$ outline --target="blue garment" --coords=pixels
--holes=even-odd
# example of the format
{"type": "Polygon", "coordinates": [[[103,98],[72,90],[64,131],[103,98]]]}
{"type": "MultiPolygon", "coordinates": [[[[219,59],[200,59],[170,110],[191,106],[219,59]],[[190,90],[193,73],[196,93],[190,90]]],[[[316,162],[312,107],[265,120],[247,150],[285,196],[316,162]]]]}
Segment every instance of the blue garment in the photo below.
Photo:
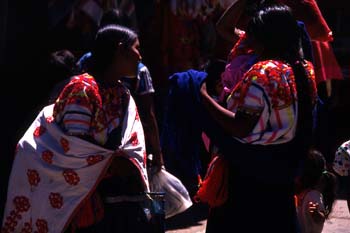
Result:
{"type": "Polygon", "coordinates": [[[298,25],[301,30],[301,40],[304,56],[305,59],[313,63],[314,63],[314,58],[312,50],[312,46],[310,37],[306,29],[305,24],[301,21],[297,21],[298,25]]]}
{"type": "Polygon", "coordinates": [[[200,106],[199,88],[207,76],[207,73],[190,69],[184,72],[174,73],[169,79],[169,92],[166,100],[163,126],[160,139],[166,168],[174,175],[183,180],[197,180],[197,175],[200,174],[202,168],[200,159],[201,129],[198,119],[198,111],[197,107],[200,106]]]}

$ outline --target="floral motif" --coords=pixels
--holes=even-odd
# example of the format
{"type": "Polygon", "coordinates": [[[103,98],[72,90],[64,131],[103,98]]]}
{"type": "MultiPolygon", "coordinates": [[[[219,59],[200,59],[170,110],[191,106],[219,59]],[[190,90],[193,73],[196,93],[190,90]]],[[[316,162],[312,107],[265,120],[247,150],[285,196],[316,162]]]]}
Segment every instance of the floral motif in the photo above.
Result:
{"type": "Polygon", "coordinates": [[[53,116],[49,116],[47,117],[46,118],[46,122],[48,123],[52,123],[54,120],[53,116]]]}
{"type": "Polygon", "coordinates": [[[20,212],[24,212],[28,211],[30,207],[30,203],[28,198],[24,196],[16,196],[13,201],[14,204],[17,211],[18,210],[20,212]]]}
{"type": "Polygon", "coordinates": [[[36,170],[28,169],[27,172],[28,181],[31,186],[37,186],[40,181],[40,177],[38,172],[36,170]]]}
{"type": "Polygon", "coordinates": [[[63,175],[67,183],[71,185],[77,185],[79,183],[80,179],[78,175],[75,171],[71,169],[66,169],[68,170],[63,171],[63,175]]]}
{"type": "MultiPolygon", "coordinates": [[[[14,232],[15,228],[16,227],[18,223],[17,219],[19,220],[22,218],[21,213],[22,212],[26,212],[29,210],[30,206],[29,200],[27,197],[21,196],[17,196],[13,199],[13,203],[15,207],[15,210],[10,211],[10,215],[5,218],[6,219],[2,228],[1,227],[1,232],[3,233],[14,232]]],[[[23,231],[21,232],[27,232],[25,231],[21,230],[23,231]]],[[[29,232],[31,231],[26,231],[29,232]]]]}
{"type": "Polygon", "coordinates": [[[61,137],[60,142],[63,149],[65,153],[69,151],[70,147],[69,149],[69,141],[63,137],[61,137]]]}
{"type": "Polygon", "coordinates": [[[50,164],[52,164],[52,160],[53,156],[54,155],[52,151],[48,150],[46,150],[42,152],[42,159],[46,162],[50,164]]]}
{"type": "Polygon", "coordinates": [[[34,131],[33,135],[35,136],[33,137],[39,137],[45,133],[46,132],[46,128],[42,126],[38,126],[34,131]]]}
{"type": "Polygon", "coordinates": [[[102,155],[91,155],[90,157],[89,155],[87,159],[86,159],[89,166],[92,165],[93,165],[103,160],[104,158],[104,156],[102,155]]]}
{"type": "Polygon", "coordinates": [[[37,219],[36,224],[36,228],[37,226],[38,233],[47,233],[48,231],[48,224],[46,220],[44,219],[37,219]]]}
{"type": "Polygon", "coordinates": [[[24,226],[21,231],[21,233],[32,233],[33,231],[32,226],[30,222],[26,222],[25,221],[24,226]]]}
{"type": "Polygon", "coordinates": [[[58,194],[60,193],[55,193],[51,192],[49,196],[49,200],[52,207],[56,209],[60,209],[63,205],[63,199],[62,195],[58,194]]]}
{"type": "Polygon", "coordinates": [[[131,143],[134,147],[135,146],[139,144],[137,133],[137,132],[133,132],[131,136],[131,140],[130,138],[131,142],[131,143]]]}

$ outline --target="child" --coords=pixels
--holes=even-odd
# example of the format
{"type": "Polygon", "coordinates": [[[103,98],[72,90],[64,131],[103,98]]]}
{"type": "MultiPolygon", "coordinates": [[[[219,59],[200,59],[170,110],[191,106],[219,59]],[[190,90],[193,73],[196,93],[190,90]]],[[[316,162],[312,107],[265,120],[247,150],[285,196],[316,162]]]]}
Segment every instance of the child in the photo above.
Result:
{"type": "Polygon", "coordinates": [[[297,212],[301,233],[306,233],[310,232],[317,233],[321,233],[325,222],[332,210],[332,209],[336,194],[336,187],[337,183],[336,176],[332,173],[326,170],[326,161],[323,155],[318,150],[310,150],[305,162],[303,173],[300,178],[299,191],[296,196],[296,204],[297,212]]]}
{"type": "Polygon", "coordinates": [[[338,148],[336,152],[335,157],[333,163],[333,169],[338,175],[342,177],[346,177],[346,179],[348,184],[346,187],[346,196],[348,208],[348,209],[350,213],[350,140],[343,142],[338,148]]]}

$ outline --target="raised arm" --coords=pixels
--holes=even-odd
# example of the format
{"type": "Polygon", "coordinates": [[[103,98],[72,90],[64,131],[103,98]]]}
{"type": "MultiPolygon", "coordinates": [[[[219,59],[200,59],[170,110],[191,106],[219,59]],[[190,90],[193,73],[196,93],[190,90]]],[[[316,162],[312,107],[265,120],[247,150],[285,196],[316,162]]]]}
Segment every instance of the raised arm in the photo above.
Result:
{"type": "Polygon", "coordinates": [[[243,13],[243,10],[247,0],[234,0],[231,5],[227,8],[219,19],[216,24],[216,29],[218,34],[224,39],[230,42],[233,42],[234,40],[236,27],[238,22],[240,18],[243,13]]]}

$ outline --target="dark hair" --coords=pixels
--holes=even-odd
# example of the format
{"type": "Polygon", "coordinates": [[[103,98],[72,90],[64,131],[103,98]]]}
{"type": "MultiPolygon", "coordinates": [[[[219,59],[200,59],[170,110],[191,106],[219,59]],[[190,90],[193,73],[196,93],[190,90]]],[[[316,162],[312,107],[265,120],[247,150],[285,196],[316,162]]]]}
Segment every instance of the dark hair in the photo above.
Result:
{"type": "Polygon", "coordinates": [[[117,25],[108,25],[98,30],[97,34],[95,38],[92,51],[90,72],[91,71],[94,73],[98,73],[102,72],[108,68],[112,64],[115,54],[116,50],[121,42],[125,48],[131,47],[135,42],[139,36],[135,32],[130,29],[129,28],[117,25]]]}
{"type": "Polygon", "coordinates": [[[63,80],[69,77],[74,75],[76,71],[76,58],[73,53],[66,49],[56,51],[52,52],[49,56],[48,63],[48,75],[50,75],[50,79],[56,82],[63,80]]]}
{"type": "Polygon", "coordinates": [[[307,156],[304,162],[304,168],[301,180],[302,189],[313,187],[317,185],[322,174],[326,169],[326,161],[323,155],[320,151],[313,149],[311,149],[307,155],[307,156]]]}
{"type": "Polygon", "coordinates": [[[107,25],[115,24],[124,26],[129,27],[131,26],[131,21],[129,17],[121,11],[119,9],[113,8],[108,10],[103,14],[99,26],[101,28],[107,25]]]}
{"type": "Polygon", "coordinates": [[[298,103],[298,114],[296,136],[296,140],[298,143],[301,150],[299,154],[305,156],[312,142],[312,128],[313,124],[312,111],[313,107],[310,90],[311,90],[305,67],[305,62],[302,56],[301,49],[301,30],[289,7],[285,5],[279,4],[277,5],[267,6],[257,12],[255,16],[249,21],[246,34],[256,42],[263,46],[265,55],[270,56],[264,58],[271,59],[276,59],[283,60],[291,64],[295,78],[296,84],[298,103]]]}
{"type": "Polygon", "coordinates": [[[322,193],[324,201],[325,211],[326,209],[325,217],[328,218],[329,214],[332,212],[333,204],[336,198],[337,190],[338,181],[337,183],[337,176],[333,173],[328,171],[324,171],[321,178],[321,184],[323,187],[322,193]]]}
{"type": "Polygon", "coordinates": [[[210,59],[205,65],[203,68],[203,70],[207,73],[208,77],[206,81],[207,86],[207,90],[210,95],[216,94],[215,92],[215,88],[218,82],[221,81],[221,76],[222,72],[224,72],[226,64],[226,62],[221,60],[214,59],[210,59]]]}

